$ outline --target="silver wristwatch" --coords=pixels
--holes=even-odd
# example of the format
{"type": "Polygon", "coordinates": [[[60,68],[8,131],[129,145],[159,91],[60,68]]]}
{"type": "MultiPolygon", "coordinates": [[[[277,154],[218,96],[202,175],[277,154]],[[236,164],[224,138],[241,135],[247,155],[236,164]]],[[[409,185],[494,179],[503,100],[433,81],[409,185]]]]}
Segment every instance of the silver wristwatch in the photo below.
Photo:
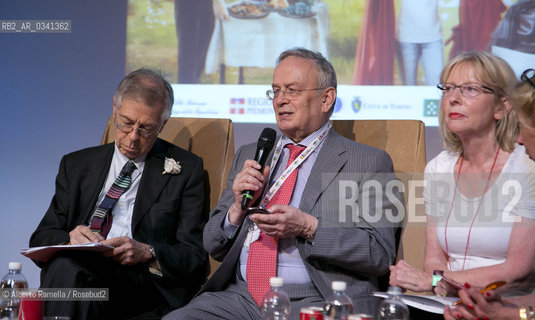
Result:
{"type": "Polygon", "coordinates": [[[156,258],[156,256],[154,248],[152,245],[149,245],[149,250],[152,256],[152,259],[150,260],[155,260],[156,258]]]}

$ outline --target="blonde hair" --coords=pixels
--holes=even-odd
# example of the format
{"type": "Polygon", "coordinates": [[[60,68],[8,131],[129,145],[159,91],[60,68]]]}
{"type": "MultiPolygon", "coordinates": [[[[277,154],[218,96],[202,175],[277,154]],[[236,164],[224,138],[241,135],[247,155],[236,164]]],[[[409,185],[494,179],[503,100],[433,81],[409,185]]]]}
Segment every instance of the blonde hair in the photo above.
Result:
{"type": "MultiPolygon", "coordinates": [[[[471,67],[479,80],[487,87],[491,88],[495,94],[495,104],[502,104],[503,98],[510,99],[512,89],[516,80],[515,74],[507,63],[503,60],[486,52],[478,51],[472,51],[459,54],[446,65],[441,74],[440,81],[445,84],[451,73],[459,67],[471,67]]],[[[500,148],[508,152],[512,152],[515,146],[516,138],[519,132],[518,122],[514,111],[507,112],[503,118],[496,121],[495,130],[496,140],[500,148]]],[[[444,139],[444,146],[448,151],[458,152],[462,152],[462,143],[458,136],[447,128],[443,114],[443,104],[441,101],[439,116],[440,129],[444,139]]]]}
{"type": "Polygon", "coordinates": [[[516,85],[512,94],[511,100],[513,105],[513,107],[522,123],[526,125],[531,128],[535,128],[535,88],[526,81],[519,81],[516,85]]]}

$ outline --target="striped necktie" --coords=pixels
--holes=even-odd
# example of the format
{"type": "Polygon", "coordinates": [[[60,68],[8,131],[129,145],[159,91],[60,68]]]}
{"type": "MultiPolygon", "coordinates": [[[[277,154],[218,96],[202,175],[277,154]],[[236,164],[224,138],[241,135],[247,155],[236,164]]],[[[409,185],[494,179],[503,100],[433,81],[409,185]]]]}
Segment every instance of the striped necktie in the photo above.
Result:
{"type": "Polygon", "coordinates": [[[104,198],[96,210],[91,218],[89,226],[93,232],[99,232],[105,239],[111,228],[112,222],[112,216],[111,212],[113,207],[119,198],[129,187],[131,183],[131,175],[136,167],[132,161],[128,161],[123,167],[120,173],[106,194],[104,198]]]}
{"type": "MultiPolygon", "coordinates": [[[[259,238],[251,244],[247,262],[246,271],[248,290],[251,295],[260,307],[264,296],[270,290],[270,278],[276,276],[278,239],[267,235],[261,232],[259,238]]],[[[283,183],[280,188],[273,197],[267,204],[268,209],[274,204],[288,205],[292,196],[298,173],[298,168],[295,168],[283,183]]],[[[287,167],[307,148],[296,145],[288,144],[284,146],[289,149],[290,153],[289,159],[287,163],[287,167]]]]}

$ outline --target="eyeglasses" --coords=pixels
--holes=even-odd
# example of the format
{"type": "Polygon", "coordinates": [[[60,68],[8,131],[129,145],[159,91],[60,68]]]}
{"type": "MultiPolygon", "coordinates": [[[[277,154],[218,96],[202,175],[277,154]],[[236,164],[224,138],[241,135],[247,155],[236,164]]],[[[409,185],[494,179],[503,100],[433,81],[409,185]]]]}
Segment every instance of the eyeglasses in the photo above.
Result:
{"type": "Polygon", "coordinates": [[[266,96],[269,101],[273,101],[276,98],[282,93],[283,97],[285,97],[288,99],[292,99],[296,98],[301,95],[304,91],[319,90],[323,90],[326,88],[321,88],[299,89],[295,89],[289,88],[285,91],[284,91],[280,89],[275,89],[266,91],[266,96]]]}
{"type": "Polygon", "coordinates": [[[129,124],[120,123],[116,121],[115,120],[115,125],[117,129],[126,134],[128,134],[132,132],[132,131],[136,131],[140,134],[139,135],[145,138],[148,138],[153,136],[158,133],[159,129],[148,129],[140,127],[136,128],[133,125],[129,124]]]}
{"type": "Polygon", "coordinates": [[[483,93],[489,93],[494,94],[495,92],[494,90],[482,84],[478,83],[465,83],[457,85],[450,83],[437,83],[437,88],[441,90],[444,96],[449,96],[454,92],[457,87],[463,96],[469,98],[474,98],[478,96],[483,93]]]}
{"type": "Polygon", "coordinates": [[[535,88],[535,69],[528,69],[524,71],[521,76],[521,80],[528,82],[531,86],[535,88]]]}

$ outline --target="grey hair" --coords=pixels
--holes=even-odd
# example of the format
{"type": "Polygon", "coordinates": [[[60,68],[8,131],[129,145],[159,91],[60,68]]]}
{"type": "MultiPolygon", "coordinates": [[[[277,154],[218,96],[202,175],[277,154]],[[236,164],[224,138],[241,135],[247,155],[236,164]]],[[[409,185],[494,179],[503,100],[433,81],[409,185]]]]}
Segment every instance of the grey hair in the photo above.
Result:
{"type": "MultiPolygon", "coordinates": [[[[337,87],[337,82],[336,71],[332,65],[321,53],[312,51],[301,47],[290,49],[283,52],[278,57],[276,65],[278,66],[283,60],[289,57],[293,56],[314,61],[318,72],[318,77],[317,82],[319,88],[324,88],[333,87],[336,93],[337,87]]],[[[331,107],[330,111],[331,115],[334,110],[334,105],[336,102],[336,98],[331,107]]]]}
{"type": "Polygon", "coordinates": [[[318,86],[322,88],[333,87],[336,91],[337,85],[337,79],[335,70],[331,63],[324,57],[321,53],[312,51],[301,47],[290,49],[285,51],[280,54],[277,60],[277,65],[282,61],[287,58],[291,56],[301,57],[302,58],[312,60],[315,62],[318,73],[319,71],[318,82],[318,86]]]}
{"type": "Polygon", "coordinates": [[[162,114],[162,121],[166,120],[170,117],[174,100],[173,89],[169,83],[161,74],[149,69],[142,68],[128,74],[119,84],[115,94],[115,101],[117,108],[120,108],[123,99],[127,98],[142,102],[146,105],[151,107],[156,106],[160,107],[163,106],[164,110],[162,114]]]}

